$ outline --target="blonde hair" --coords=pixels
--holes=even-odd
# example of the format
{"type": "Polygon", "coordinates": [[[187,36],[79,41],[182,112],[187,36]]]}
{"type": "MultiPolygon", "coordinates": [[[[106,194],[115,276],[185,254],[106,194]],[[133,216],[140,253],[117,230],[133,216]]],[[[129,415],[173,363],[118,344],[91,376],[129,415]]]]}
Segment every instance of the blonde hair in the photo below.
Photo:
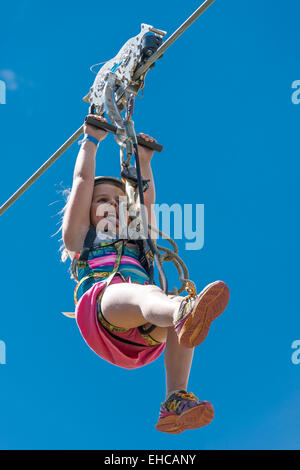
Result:
{"type": "MultiPolygon", "coordinates": [[[[57,224],[61,224],[60,225],[59,229],[51,236],[56,236],[60,232],[62,231],[62,227],[63,219],[68,202],[71,192],[71,188],[64,188],[56,191],[58,192],[57,193],[61,194],[65,203],[62,209],[54,215],[61,217],[60,218],[57,224]]],[[[59,249],[61,262],[66,262],[69,258],[68,250],[66,248],[63,241],[62,237],[58,240],[60,243],[59,249]]],[[[71,278],[73,278],[73,276],[70,269],[69,268],[70,275],[71,273],[71,278]]],[[[58,202],[60,201],[56,201],[54,202],[58,202]]]]}

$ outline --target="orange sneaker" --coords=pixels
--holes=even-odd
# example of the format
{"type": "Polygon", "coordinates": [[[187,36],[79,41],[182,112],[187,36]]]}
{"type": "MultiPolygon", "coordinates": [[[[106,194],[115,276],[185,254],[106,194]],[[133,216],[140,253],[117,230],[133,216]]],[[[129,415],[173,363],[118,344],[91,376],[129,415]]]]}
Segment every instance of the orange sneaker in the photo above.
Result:
{"type": "Polygon", "coordinates": [[[191,392],[187,393],[185,390],[173,392],[161,405],[159,416],[159,419],[155,427],[156,430],[167,433],[173,434],[177,434],[187,430],[199,428],[208,424],[211,422],[214,416],[214,411],[212,405],[206,401],[200,401],[191,392]]]}
{"type": "Polygon", "coordinates": [[[211,324],[225,309],[229,300],[229,289],[223,281],[215,281],[207,286],[198,296],[186,296],[180,304],[179,308],[174,317],[174,326],[178,336],[179,344],[185,347],[190,348],[197,346],[203,342],[207,335],[211,324]]]}

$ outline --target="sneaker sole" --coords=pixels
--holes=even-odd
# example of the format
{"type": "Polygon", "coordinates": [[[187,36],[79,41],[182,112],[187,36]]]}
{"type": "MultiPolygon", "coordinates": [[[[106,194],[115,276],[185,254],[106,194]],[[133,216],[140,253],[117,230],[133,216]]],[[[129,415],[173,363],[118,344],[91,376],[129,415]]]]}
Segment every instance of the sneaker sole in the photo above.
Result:
{"type": "Polygon", "coordinates": [[[213,419],[214,415],[214,411],[212,405],[208,402],[204,402],[204,403],[188,410],[180,415],[170,415],[164,418],[160,418],[156,424],[155,429],[159,431],[172,434],[176,434],[181,433],[186,430],[196,429],[208,425],[213,419]]]}
{"type": "Polygon", "coordinates": [[[205,340],[212,322],[219,316],[220,316],[227,306],[229,299],[229,290],[226,284],[222,281],[216,281],[208,285],[199,295],[194,307],[193,311],[184,324],[178,336],[179,344],[187,348],[192,348],[197,346],[205,340]]]}

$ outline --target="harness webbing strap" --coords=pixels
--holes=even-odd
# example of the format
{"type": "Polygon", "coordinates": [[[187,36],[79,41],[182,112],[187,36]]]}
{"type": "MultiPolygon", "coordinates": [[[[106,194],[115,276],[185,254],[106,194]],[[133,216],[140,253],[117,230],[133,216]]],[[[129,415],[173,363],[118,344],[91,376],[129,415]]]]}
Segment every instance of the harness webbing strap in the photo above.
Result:
{"type": "Polygon", "coordinates": [[[102,272],[93,272],[82,278],[76,285],[74,292],[74,302],[76,307],[78,301],[77,298],[77,294],[80,286],[86,281],[92,279],[90,278],[101,279],[106,278],[108,277],[110,273],[101,271],[102,272]]]}
{"type": "Polygon", "coordinates": [[[140,262],[143,267],[147,272],[149,276],[150,280],[149,282],[150,284],[154,284],[154,269],[153,264],[154,258],[152,253],[150,249],[146,254],[144,240],[136,240],[136,242],[139,248],[140,262]]]}
{"type": "Polygon", "coordinates": [[[124,240],[122,240],[115,243],[115,246],[117,250],[117,255],[113,268],[112,272],[106,281],[106,287],[110,284],[117,272],[118,272],[121,260],[124,250],[124,240]]]}
{"type": "Polygon", "coordinates": [[[96,236],[96,229],[95,227],[91,225],[87,233],[83,244],[83,248],[81,251],[80,256],[78,261],[83,261],[83,262],[88,260],[89,252],[92,247],[94,241],[96,236]]]}
{"type": "MultiPolygon", "coordinates": [[[[110,330],[106,329],[107,333],[119,341],[132,345],[136,346],[140,346],[144,348],[151,347],[153,347],[154,346],[142,344],[133,342],[124,338],[118,336],[113,334],[110,330]]],[[[142,332],[145,334],[147,334],[148,333],[142,332]]]]}
{"type": "Polygon", "coordinates": [[[140,331],[140,333],[148,335],[149,334],[156,328],[156,327],[157,326],[152,324],[148,329],[144,329],[143,325],[139,327],[138,326],[138,330],[140,331]]]}

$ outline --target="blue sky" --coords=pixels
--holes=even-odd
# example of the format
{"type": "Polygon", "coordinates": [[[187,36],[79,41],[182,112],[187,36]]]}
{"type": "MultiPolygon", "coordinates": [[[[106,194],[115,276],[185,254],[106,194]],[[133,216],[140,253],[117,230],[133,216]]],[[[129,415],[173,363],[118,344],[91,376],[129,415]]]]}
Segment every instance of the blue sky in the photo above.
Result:
{"type": "MultiPolygon", "coordinates": [[[[0,338],[6,345],[6,364],[0,364],[0,449],[300,449],[300,366],[291,362],[293,340],[300,340],[299,301],[299,189],[299,132],[300,106],[292,103],[292,82],[300,79],[299,58],[299,2],[259,1],[217,1],[165,54],[147,76],[144,98],[137,100],[134,119],[137,132],[148,132],[164,145],[164,152],[153,157],[153,170],[156,177],[157,203],[205,204],[205,244],[200,251],[184,251],[184,240],[177,243],[199,290],[216,279],[223,279],[231,289],[231,300],[226,312],[217,320],[204,344],[196,348],[189,388],[201,399],[211,401],[215,408],[215,420],[208,427],[174,436],[157,432],[154,428],[164,393],[163,358],[139,370],[127,371],[106,363],[89,350],[81,338],[75,322],[61,315],[61,311],[72,311],[74,282],[69,278],[66,265],[60,263],[58,236],[52,236],[59,227],[58,211],[64,206],[59,189],[70,187],[78,146],[74,145],[1,217],[2,279],[0,338]]],[[[137,34],[143,22],[172,33],[200,4],[193,1],[175,4],[171,1],[144,3],[131,0],[130,7],[124,2],[86,4],[76,1],[54,1],[47,5],[31,0],[1,4],[1,41],[0,78],[7,83],[6,105],[0,105],[1,160],[2,164],[0,196],[2,204],[81,124],[89,107],[82,101],[94,79],[89,66],[113,57],[128,38],[137,34]]],[[[119,176],[119,149],[110,135],[98,150],[97,173],[119,176]]],[[[177,278],[171,267],[168,271],[171,286],[177,278]]]]}

